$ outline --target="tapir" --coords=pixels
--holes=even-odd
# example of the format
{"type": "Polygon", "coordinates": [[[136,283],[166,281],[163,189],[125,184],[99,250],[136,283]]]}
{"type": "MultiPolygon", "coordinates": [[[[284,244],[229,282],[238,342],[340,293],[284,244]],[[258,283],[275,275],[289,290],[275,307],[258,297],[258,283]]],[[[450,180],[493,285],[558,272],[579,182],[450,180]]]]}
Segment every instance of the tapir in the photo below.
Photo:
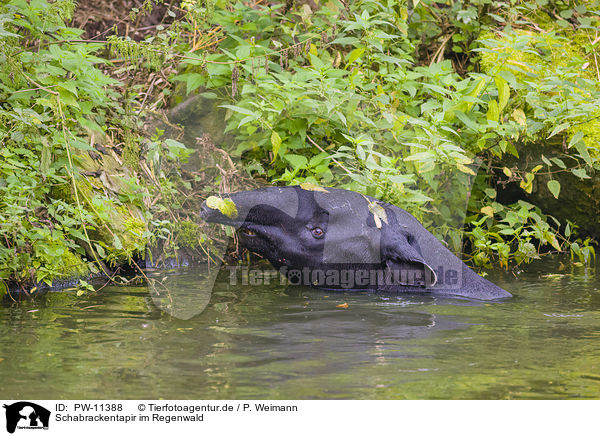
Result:
{"type": "Polygon", "coordinates": [[[304,184],[299,186],[269,187],[224,195],[219,201],[227,202],[228,208],[218,207],[206,200],[201,207],[200,216],[207,221],[235,227],[242,246],[268,260],[290,283],[330,290],[366,290],[401,293],[428,293],[434,295],[457,296],[481,300],[509,299],[510,293],[480,276],[465,264],[408,212],[398,207],[349,190],[319,187],[311,184],[304,184]]]}

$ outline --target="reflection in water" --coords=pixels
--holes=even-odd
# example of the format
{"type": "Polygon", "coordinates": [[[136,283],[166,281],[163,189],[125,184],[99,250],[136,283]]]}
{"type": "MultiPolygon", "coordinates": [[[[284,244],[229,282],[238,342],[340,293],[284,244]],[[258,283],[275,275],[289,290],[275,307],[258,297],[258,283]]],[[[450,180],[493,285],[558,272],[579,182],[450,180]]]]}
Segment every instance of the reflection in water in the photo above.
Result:
{"type": "Polygon", "coordinates": [[[196,269],[179,274],[172,271],[148,271],[147,276],[148,280],[147,287],[149,294],[152,298],[154,304],[160,309],[172,316],[179,319],[187,320],[203,312],[209,303],[211,298],[212,291],[218,274],[218,269],[213,268],[207,271],[196,269]]]}
{"type": "Polygon", "coordinates": [[[51,293],[31,301],[0,305],[0,322],[3,334],[0,340],[0,397],[17,399],[30,398],[281,398],[600,398],[600,283],[593,270],[568,266],[560,273],[557,260],[536,263],[530,271],[519,276],[495,276],[491,278],[518,296],[505,303],[484,303],[419,295],[403,296],[366,293],[330,293],[276,285],[256,287],[230,286],[227,274],[219,277],[210,297],[203,289],[200,270],[171,274],[155,273],[153,278],[162,281],[175,299],[175,308],[191,318],[172,316],[157,308],[147,287],[104,288],[100,293],[78,298],[68,292],[51,293]]]}

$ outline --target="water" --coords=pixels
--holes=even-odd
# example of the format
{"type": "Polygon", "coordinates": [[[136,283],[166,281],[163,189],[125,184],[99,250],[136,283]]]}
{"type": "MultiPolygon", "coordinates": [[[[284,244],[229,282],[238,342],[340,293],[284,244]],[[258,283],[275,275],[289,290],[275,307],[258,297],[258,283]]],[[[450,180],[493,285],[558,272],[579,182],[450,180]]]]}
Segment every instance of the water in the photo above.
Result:
{"type": "MultiPolygon", "coordinates": [[[[516,277],[495,271],[490,278],[517,296],[503,304],[424,296],[335,293],[273,286],[230,286],[228,274],[222,274],[204,311],[188,320],[175,318],[157,308],[146,287],[106,287],[97,293],[77,298],[72,291],[50,293],[25,302],[0,304],[0,381],[0,398],[77,399],[111,398],[126,399],[259,399],[312,399],[335,398],[372,399],[497,399],[600,398],[600,279],[594,268],[576,267],[564,258],[539,261],[516,277]]],[[[178,271],[165,282],[178,300],[190,308],[198,291],[200,271],[178,271]]]]}

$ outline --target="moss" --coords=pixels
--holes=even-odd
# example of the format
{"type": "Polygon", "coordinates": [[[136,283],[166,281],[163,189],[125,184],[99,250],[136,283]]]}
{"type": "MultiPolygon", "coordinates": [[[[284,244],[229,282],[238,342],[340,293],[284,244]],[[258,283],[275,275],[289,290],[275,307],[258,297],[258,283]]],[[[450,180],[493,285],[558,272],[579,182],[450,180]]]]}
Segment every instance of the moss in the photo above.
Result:
{"type": "Polygon", "coordinates": [[[127,263],[135,256],[144,252],[147,241],[145,234],[147,228],[145,222],[140,219],[133,216],[131,210],[136,206],[117,206],[110,200],[98,197],[95,202],[101,206],[95,208],[103,218],[103,224],[93,233],[95,237],[104,242],[108,252],[107,261],[113,264],[127,263]]]}
{"type": "Polygon", "coordinates": [[[80,277],[87,276],[91,272],[90,267],[87,262],[82,259],[80,255],[74,253],[67,249],[65,251],[61,257],[61,262],[63,266],[63,270],[66,277],[80,277]]]}
{"type": "Polygon", "coordinates": [[[140,167],[140,145],[138,141],[138,138],[133,135],[125,133],[125,143],[122,155],[124,163],[130,168],[134,170],[139,171],[140,167]]]}
{"type": "Polygon", "coordinates": [[[127,210],[128,215],[123,223],[125,231],[123,233],[125,240],[124,249],[128,251],[133,255],[142,254],[146,247],[148,241],[147,236],[147,227],[144,221],[131,215],[128,209],[122,208],[127,210]]]}
{"type": "MultiPolygon", "coordinates": [[[[95,225],[88,227],[88,234],[93,243],[98,243],[106,253],[103,260],[113,265],[127,263],[135,256],[144,252],[147,241],[147,227],[142,210],[134,204],[122,202],[116,198],[121,191],[128,188],[127,183],[123,178],[129,175],[128,167],[122,168],[114,157],[105,155],[100,162],[95,162],[84,154],[77,156],[81,167],[87,171],[101,171],[101,177],[85,177],[77,179],[76,183],[80,201],[82,205],[95,221],[95,225]]],[[[74,201],[73,189],[66,189],[59,194],[70,201],[74,201]]]]}
{"type": "MultiPolygon", "coordinates": [[[[482,70],[489,74],[496,74],[501,70],[510,70],[519,82],[526,80],[539,84],[543,83],[545,79],[555,76],[560,76],[562,71],[578,71],[578,78],[595,81],[599,80],[596,68],[596,62],[592,54],[588,52],[591,45],[587,29],[579,29],[573,32],[569,27],[569,37],[562,37],[555,32],[556,23],[542,20],[540,25],[547,33],[539,32],[535,33],[517,28],[511,34],[504,34],[502,38],[489,32],[482,34],[482,39],[491,39],[499,42],[499,47],[495,48],[494,53],[486,52],[481,53],[481,62],[482,70]],[[510,56],[505,60],[495,53],[506,53],[510,56]],[[515,49],[519,42],[527,42],[520,50],[515,49]],[[508,65],[519,68],[525,72],[516,71],[508,65]]],[[[592,155],[600,153],[595,149],[600,142],[600,119],[595,117],[600,116],[599,112],[592,115],[590,121],[581,120],[571,127],[565,130],[566,137],[571,137],[578,131],[586,132],[583,139],[592,155]]],[[[563,144],[556,138],[556,145],[563,144]]],[[[569,76],[568,80],[572,81],[577,79],[569,76]]],[[[582,102],[586,99],[586,95],[582,95],[582,102]]],[[[600,25],[600,19],[596,23],[600,25]]]]}
{"type": "MultiPolygon", "coordinates": [[[[579,64],[582,78],[595,79],[595,70],[589,67],[582,68],[590,55],[586,53],[586,46],[587,36],[584,31],[578,31],[567,39],[552,32],[544,33],[540,32],[536,33],[516,28],[512,33],[506,34],[501,37],[490,32],[483,33],[480,39],[497,41],[498,45],[492,52],[481,52],[481,66],[483,71],[489,74],[497,72],[500,65],[502,70],[510,70],[519,80],[528,77],[530,81],[535,75],[539,79],[556,74],[558,68],[570,66],[574,63],[579,64]],[[505,59],[498,54],[507,53],[510,55],[505,59]],[[526,72],[515,71],[515,68],[522,70],[526,72]],[[517,45],[523,49],[516,49],[517,45]],[[514,68],[509,68],[511,64],[514,68]]],[[[590,60],[593,62],[593,55],[590,60]]]]}
{"type": "Polygon", "coordinates": [[[201,227],[199,224],[189,221],[181,221],[176,223],[174,230],[174,234],[177,244],[181,248],[191,248],[193,249],[198,248],[205,239],[204,234],[200,231],[201,227]]]}

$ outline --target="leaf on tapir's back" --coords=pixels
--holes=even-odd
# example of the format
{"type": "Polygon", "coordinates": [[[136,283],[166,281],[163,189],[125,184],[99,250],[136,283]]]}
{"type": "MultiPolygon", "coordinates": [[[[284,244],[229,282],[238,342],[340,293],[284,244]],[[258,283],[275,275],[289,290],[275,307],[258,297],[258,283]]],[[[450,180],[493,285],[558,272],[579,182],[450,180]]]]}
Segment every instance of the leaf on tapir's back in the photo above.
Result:
{"type": "Polygon", "coordinates": [[[375,202],[370,202],[368,207],[370,212],[373,213],[376,226],[379,230],[382,226],[382,221],[388,224],[388,220],[386,212],[384,208],[379,204],[375,202]]]}
{"type": "Polygon", "coordinates": [[[309,182],[304,182],[299,185],[303,190],[312,191],[316,191],[330,193],[324,188],[309,182]]]}

